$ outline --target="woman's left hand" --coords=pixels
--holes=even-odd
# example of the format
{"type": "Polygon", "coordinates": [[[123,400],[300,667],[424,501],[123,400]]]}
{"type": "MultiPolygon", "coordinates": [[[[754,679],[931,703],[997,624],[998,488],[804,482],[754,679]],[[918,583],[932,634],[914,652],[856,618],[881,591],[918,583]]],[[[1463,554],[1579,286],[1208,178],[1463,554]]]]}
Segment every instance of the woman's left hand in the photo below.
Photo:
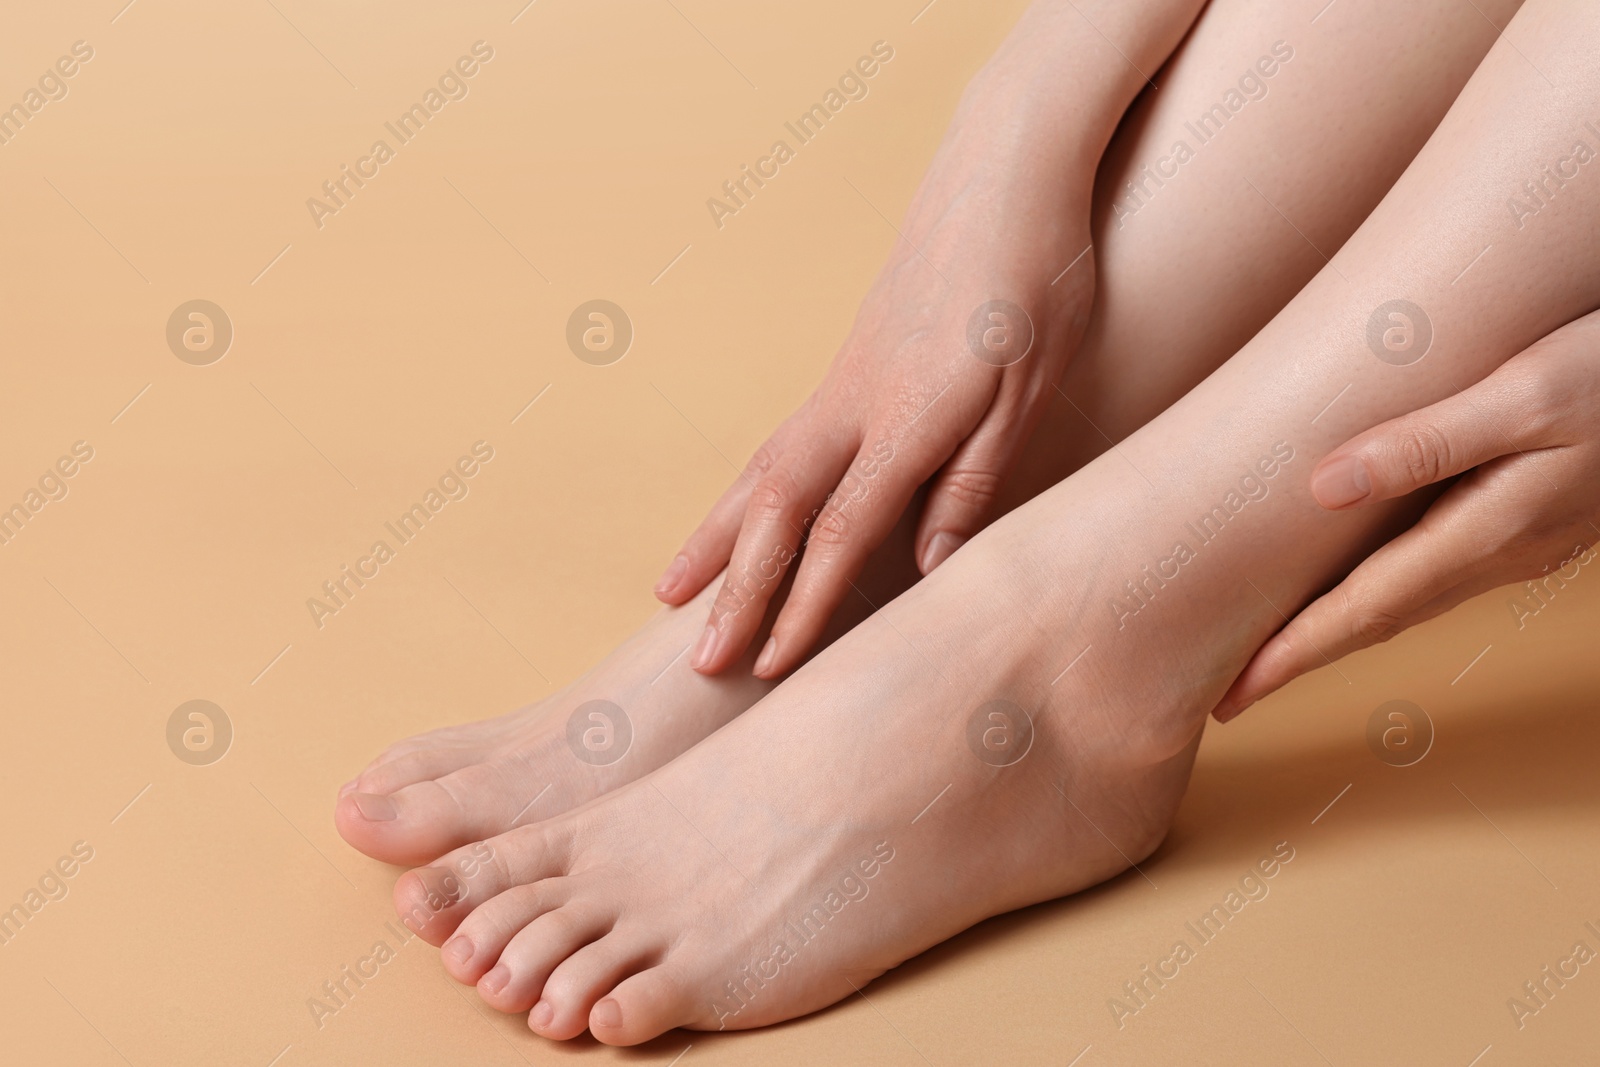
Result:
{"type": "Polygon", "coordinates": [[[1486,379],[1450,398],[1362,433],[1324,457],[1311,474],[1312,493],[1323,507],[1338,511],[1392,499],[1461,474],[1413,527],[1376,551],[1333,590],[1316,600],[1259,650],[1212,713],[1221,723],[1302,674],[1394,636],[1481,593],[1512,582],[1558,573],[1564,583],[1593,558],[1600,538],[1600,315],[1599,311],[1557,330],[1506,362],[1486,379]]]}

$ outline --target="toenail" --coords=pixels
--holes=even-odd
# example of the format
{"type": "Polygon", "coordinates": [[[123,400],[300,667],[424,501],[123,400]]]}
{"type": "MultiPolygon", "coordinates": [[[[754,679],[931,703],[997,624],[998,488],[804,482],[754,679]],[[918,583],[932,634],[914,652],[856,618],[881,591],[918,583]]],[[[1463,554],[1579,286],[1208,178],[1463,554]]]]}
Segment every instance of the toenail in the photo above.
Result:
{"type": "Polygon", "coordinates": [[[462,935],[455,935],[443,947],[442,951],[449,959],[458,964],[465,964],[474,955],[474,947],[470,939],[462,935]]]}
{"type": "Polygon", "coordinates": [[[390,821],[396,818],[397,812],[393,802],[388,796],[357,792],[352,795],[356,805],[363,817],[369,821],[390,821]]]}
{"type": "Polygon", "coordinates": [[[503,964],[498,964],[482,978],[478,984],[484,991],[492,995],[497,994],[508,984],[510,976],[509,968],[503,964]]]}
{"type": "Polygon", "coordinates": [[[541,999],[531,1010],[529,1018],[530,1026],[534,1028],[541,1029],[548,1027],[554,1017],[554,1008],[547,1002],[541,999]]]}
{"type": "Polygon", "coordinates": [[[608,997],[596,1004],[591,1013],[591,1024],[607,1028],[616,1028],[622,1024],[622,1015],[619,1003],[613,998],[608,997]]]}
{"type": "Polygon", "coordinates": [[[415,873],[425,890],[428,906],[435,911],[441,911],[461,901],[465,896],[464,888],[452,869],[440,867],[419,868],[415,873]]]}

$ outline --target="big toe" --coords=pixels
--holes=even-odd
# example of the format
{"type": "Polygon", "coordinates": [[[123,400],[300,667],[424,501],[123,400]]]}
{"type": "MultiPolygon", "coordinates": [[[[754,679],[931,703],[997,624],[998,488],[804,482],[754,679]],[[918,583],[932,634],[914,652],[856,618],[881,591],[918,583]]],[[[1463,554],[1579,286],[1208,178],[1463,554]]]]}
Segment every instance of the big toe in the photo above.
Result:
{"type": "Polygon", "coordinates": [[[534,782],[526,773],[514,774],[505,766],[485,763],[469,766],[437,779],[415,782],[387,795],[353,791],[341,796],[336,803],[335,823],[343,839],[365,854],[385,862],[407,866],[425,863],[455,848],[501,833],[538,815],[538,801],[549,794],[550,782],[534,782]]]}
{"type": "Polygon", "coordinates": [[[605,1044],[622,1046],[642,1043],[693,1020],[692,1004],[683,984],[675,979],[667,966],[657,965],[626,978],[593,1006],[589,1014],[589,1030],[596,1039],[605,1044]]]}

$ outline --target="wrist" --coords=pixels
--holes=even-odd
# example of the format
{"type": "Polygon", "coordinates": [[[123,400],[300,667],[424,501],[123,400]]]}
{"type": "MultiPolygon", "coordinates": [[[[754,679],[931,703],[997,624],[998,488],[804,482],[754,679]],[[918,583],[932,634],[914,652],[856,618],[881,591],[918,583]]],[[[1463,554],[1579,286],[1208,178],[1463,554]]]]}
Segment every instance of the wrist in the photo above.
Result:
{"type": "Polygon", "coordinates": [[[1037,164],[1088,187],[1104,150],[1127,109],[1187,33],[1205,0],[1036,0],[965,90],[953,126],[985,128],[992,152],[1011,164],[1037,164]]]}

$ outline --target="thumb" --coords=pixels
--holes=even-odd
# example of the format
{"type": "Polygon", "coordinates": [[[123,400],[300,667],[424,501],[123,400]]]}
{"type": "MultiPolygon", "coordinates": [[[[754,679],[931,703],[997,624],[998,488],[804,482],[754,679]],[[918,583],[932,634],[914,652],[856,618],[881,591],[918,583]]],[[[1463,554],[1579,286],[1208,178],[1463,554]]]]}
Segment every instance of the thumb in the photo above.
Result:
{"type": "Polygon", "coordinates": [[[1471,512],[1452,520],[1440,518],[1454,510],[1444,505],[1463,499],[1460,485],[1449,491],[1420,522],[1377,550],[1337,586],[1310,604],[1257,651],[1212,713],[1219,722],[1227,722],[1249,706],[1303,674],[1336,662],[1346,655],[1386,641],[1409,628],[1434,617],[1498,583],[1492,558],[1481,549],[1493,536],[1493,517],[1471,512]]]}
{"type": "Polygon", "coordinates": [[[1400,497],[1520,448],[1507,433],[1519,433],[1519,427],[1502,428],[1487,412],[1508,409],[1501,382],[1494,375],[1469,389],[1440,402],[1382,424],[1357,435],[1322,459],[1311,473],[1311,493],[1325,509],[1341,509],[1400,497]]]}

